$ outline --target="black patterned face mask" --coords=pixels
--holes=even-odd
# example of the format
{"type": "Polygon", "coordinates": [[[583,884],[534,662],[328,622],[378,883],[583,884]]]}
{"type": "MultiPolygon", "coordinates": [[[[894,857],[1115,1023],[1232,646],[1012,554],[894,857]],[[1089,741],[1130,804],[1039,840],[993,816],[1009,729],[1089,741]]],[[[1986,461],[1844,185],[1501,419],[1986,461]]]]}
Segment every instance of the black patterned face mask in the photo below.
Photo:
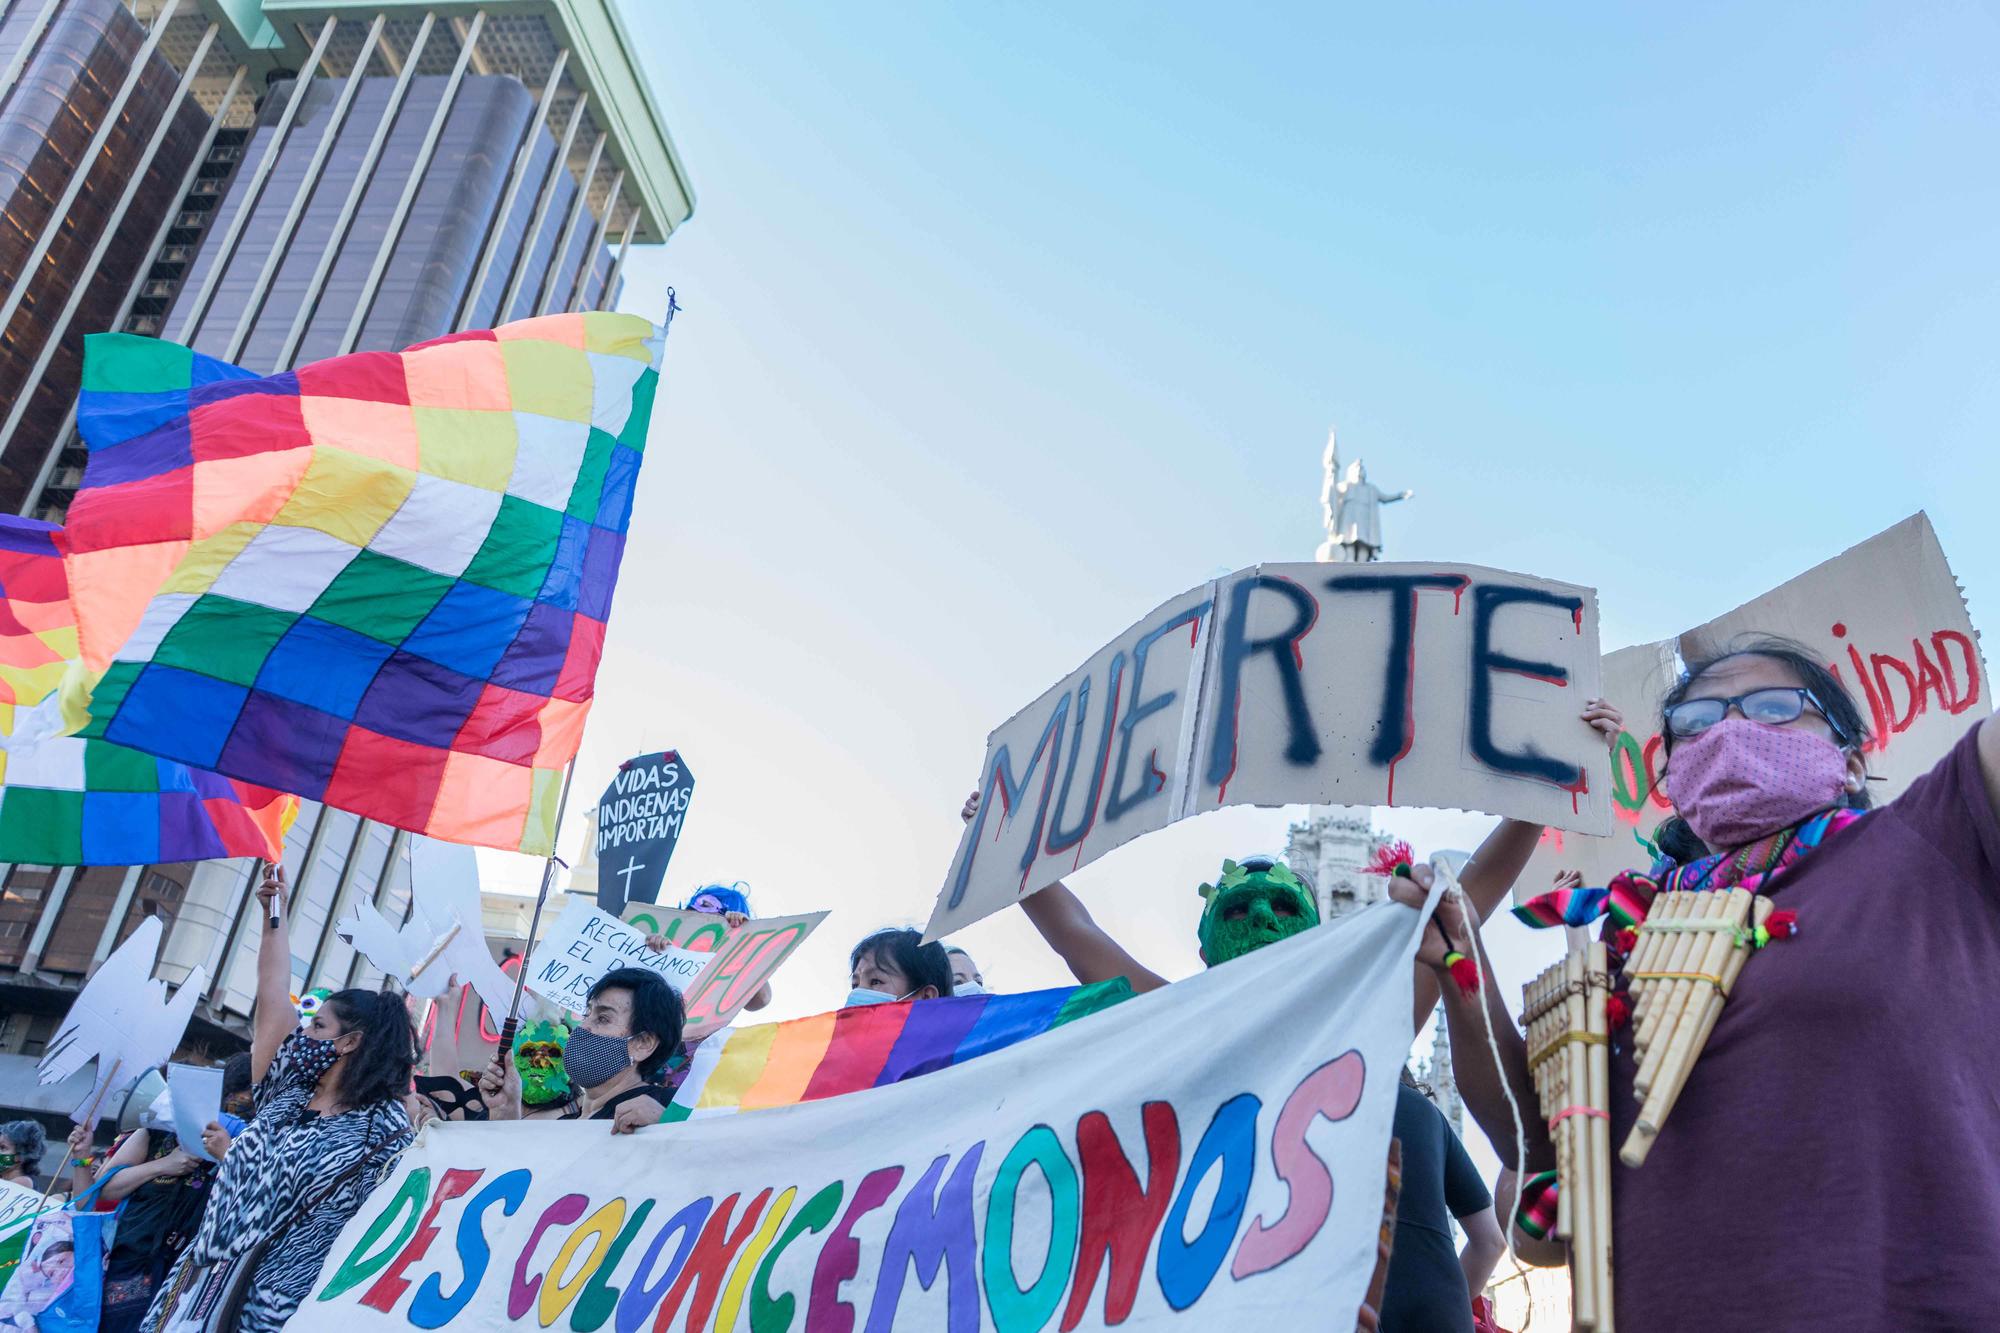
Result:
{"type": "Polygon", "coordinates": [[[303,1078],[309,1084],[316,1084],[340,1057],[333,1040],[301,1035],[298,1039],[299,1049],[297,1064],[303,1078]]]}
{"type": "Polygon", "coordinates": [[[563,1052],[563,1064],[569,1080],[575,1086],[586,1089],[600,1086],[615,1077],[631,1064],[628,1039],[606,1037],[584,1028],[579,1028],[570,1035],[563,1052]]]}

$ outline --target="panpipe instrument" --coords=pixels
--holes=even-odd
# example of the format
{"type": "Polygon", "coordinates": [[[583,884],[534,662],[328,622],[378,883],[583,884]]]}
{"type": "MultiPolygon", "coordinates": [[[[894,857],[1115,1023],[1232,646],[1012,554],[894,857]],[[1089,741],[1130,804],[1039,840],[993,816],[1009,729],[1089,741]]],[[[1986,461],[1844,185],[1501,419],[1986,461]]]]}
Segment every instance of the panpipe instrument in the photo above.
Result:
{"type": "Polygon", "coordinates": [[[1609,1046],[1607,1004],[1610,988],[1606,946],[1601,941],[1573,951],[1524,987],[1524,1020],[1529,1063],[1542,1113],[1548,1122],[1557,1153],[1556,1218],[1552,1234],[1570,1243],[1573,1328],[1608,1333],[1613,1328],[1609,1103],[1609,1046]]]}
{"type": "Polygon", "coordinates": [[[1663,892],[1656,896],[1638,930],[1626,971],[1632,1007],[1632,1038],[1636,1069],[1633,1091],[1640,1108],[1633,1128],[1619,1151],[1626,1166],[1641,1167],[1681,1092],[1772,909],[1771,900],[1740,888],[1723,891],[1663,892]]]}

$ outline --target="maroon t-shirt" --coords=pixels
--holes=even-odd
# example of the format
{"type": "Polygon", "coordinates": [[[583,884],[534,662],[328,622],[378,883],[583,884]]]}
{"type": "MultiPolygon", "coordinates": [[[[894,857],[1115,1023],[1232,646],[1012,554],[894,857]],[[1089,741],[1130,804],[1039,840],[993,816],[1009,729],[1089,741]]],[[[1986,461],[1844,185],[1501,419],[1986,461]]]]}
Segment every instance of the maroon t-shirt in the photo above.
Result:
{"type": "MultiPolygon", "coordinates": [[[[1614,1167],[1616,1317],[1622,1333],[1802,1330],[1988,1330],[2000,1325],[2000,1008],[2000,827],[1979,772],[1976,729],[1897,801],[1840,832],[1775,882],[1772,898],[1798,913],[1800,934],[1752,956],[1643,1168],[1614,1167]]],[[[1629,1042],[1614,1052],[1612,1116],[1614,1154],[1635,1119],[1629,1042]]]]}

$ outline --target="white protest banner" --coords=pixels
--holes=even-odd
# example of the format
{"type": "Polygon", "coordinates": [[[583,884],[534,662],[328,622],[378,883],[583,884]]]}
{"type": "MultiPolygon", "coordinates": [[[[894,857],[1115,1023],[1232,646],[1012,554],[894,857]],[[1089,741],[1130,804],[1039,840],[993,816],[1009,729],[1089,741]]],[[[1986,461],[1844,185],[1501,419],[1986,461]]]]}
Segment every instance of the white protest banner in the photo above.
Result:
{"type": "Polygon", "coordinates": [[[1622,869],[1645,869],[1653,855],[1642,842],[1673,809],[1659,785],[1665,757],[1658,729],[1660,703],[1677,672],[1674,650],[1685,660],[1703,660],[1750,636],[1774,634],[1804,643],[1852,691],[1874,735],[1866,750],[1874,803],[1886,804],[1935,764],[1992,709],[1991,688],[1963,596],[1927,515],[1920,512],[1757,598],[1671,641],[1620,650],[1603,660],[1604,696],[1624,711],[1627,727],[1612,750],[1610,793],[1619,827],[1608,840],[1550,832],[1517,885],[1517,896],[1542,892],[1558,869],[1577,868],[1590,886],[1601,886],[1622,869]]]}
{"type": "Polygon", "coordinates": [[[528,959],[525,986],[571,1013],[584,1014],[588,990],[606,973],[620,967],[643,967],[658,973],[677,991],[684,991],[711,961],[711,955],[674,947],[660,953],[645,947],[646,933],[594,905],[572,898],[528,959]]]}
{"type": "Polygon", "coordinates": [[[646,904],[629,904],[623,918],[646,933],[664,935],[671,944],[711,959],[698,978],[682,992],[686,1008],[686,1038],[694,1041],[728,1024],[826,917],[826,912],[750,920],[732,931],[723,916],[646,904]]]}
{"type": "Polygon", "coordinates": [[[11,1238],[26,1222],[37,1214],[43,1205],[40,1190],[0,1179],[0,1240],[11,1238]]]}
{"type": "Polygon", "coordinates": [[[1222,805],[1298,803],[1464,807],[1602,835],[1610,826],[1600,739],[1578,716],[1600,685],[1596,600],[1592,589],[1467,565],[1309,563],[1258,566],[1183,593],[1128,630],[989,737],[978,813],[963,835],[926,934],[932,940],[1004,907],[1137,836],[1222,805]]]}
{"type": "Polygon", "coordinates": [[[1386,1160],[1400,1072],[1409,1041],[1418,912],[1389,902],[967,1063],[848,1096],[642,1129],[617,1140],[584,1123],[432,1124],[342,1231],[289,1333],[368,1333],[439,1327],[697,1330],[944,1329],[1236,1329],[1352,1326],[1377,1259],[1386,1160]]]}

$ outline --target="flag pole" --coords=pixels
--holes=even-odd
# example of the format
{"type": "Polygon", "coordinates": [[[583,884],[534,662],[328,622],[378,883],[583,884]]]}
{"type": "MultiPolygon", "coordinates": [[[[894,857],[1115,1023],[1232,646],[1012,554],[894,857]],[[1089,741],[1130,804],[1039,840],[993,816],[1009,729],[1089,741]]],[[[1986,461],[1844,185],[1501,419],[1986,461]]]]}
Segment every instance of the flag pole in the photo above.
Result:
{"type": "Polygon", "coordinates": [[[519,1023],[518,1016],[522,1001],[528,963],[538,934],[539,923],[552,883],[558,860],[556,849],[571,787],[576,759],[573,757],[566,769],[552,839],[551,852],[546,861],[528,935],[522,956],[522,968],[516,973],[514,993],[508,1014],[500,1030],[499,1052],[502,1056],[511,1049],[519,1023]]]}

